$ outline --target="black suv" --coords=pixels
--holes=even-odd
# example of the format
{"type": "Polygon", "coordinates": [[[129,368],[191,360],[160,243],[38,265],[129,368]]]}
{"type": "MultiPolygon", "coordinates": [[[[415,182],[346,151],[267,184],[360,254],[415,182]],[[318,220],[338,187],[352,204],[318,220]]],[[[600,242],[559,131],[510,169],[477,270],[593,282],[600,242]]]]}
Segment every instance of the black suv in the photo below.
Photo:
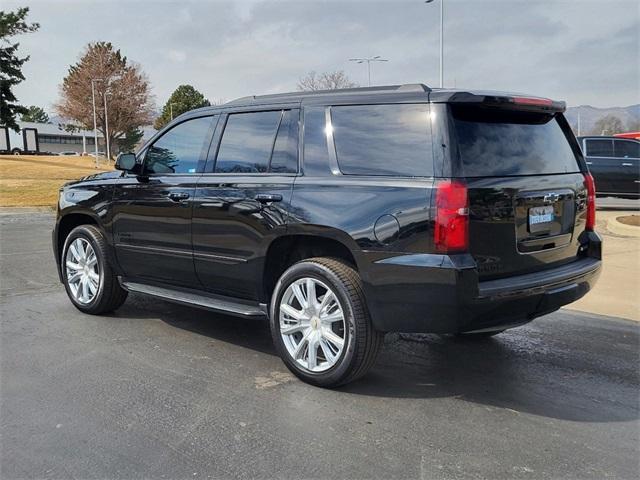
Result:
{"type": "Polygon", "coordinates": [[[640,199],[640,140],[601,136],[583,136],[577,138],[579,144],[585,157],[586,163],[590,172],[593,176],[597,186],[596,196],[613,196],[632,199],[640,199]]]}
{"type": "Polygon", "coordinates": [[[114,172],[94,175],[61,188],[53,245],[61,279],[73,304],[84,313],[101,314],[119,308],[130,291],[239,316],[269,318],[274,344],[289,369],[305,381],[320,386],[338,386],[362,376],[373,364],[386,331],[490,336],[553,311],[583,296],[594,284],[601,268],[601,239],[595,231],[595,189],[579,147],[563,115],[564,103],[541,98],[500,93],[434,89],[419,84],[305,93],[253,96],[184,114],[155,135],[137,154],[120,155],[114,172]]]}

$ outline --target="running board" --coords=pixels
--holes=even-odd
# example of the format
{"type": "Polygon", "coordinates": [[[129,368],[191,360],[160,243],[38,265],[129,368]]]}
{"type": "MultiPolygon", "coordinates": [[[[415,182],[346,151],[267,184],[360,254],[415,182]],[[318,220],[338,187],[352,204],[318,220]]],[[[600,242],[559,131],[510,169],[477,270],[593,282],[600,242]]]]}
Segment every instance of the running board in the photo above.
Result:
{"type": "Polygon", "coordinates": [[[170,302],[182,304],[243,317],[266,317],[266,312],[259,304],[215,295],[192,291],[188,291],[159,286],[126,281],[121,282],[122,287],[129,291],[148,295],[160,298],[170,302]]]}

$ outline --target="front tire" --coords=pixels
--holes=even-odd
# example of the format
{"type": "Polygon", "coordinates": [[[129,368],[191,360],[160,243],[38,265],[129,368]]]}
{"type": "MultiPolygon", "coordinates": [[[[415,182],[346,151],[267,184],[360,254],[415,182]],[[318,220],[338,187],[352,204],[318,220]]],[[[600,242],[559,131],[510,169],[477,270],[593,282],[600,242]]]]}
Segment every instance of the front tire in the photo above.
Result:
{"type": "Polygon", "coordinates": [[[270,312],[270,323],[273,342],[280,356],[290,371],[304,381],[313,385],[330,388],[349,383],[363,376],[372,367],[385,335],[373,328],[367,307],[360,277],[352,267],[337,259],[318,257],[298,262],[285,271],[276,284],[272,298],[270,312]]]}
{"type": "Polygon", "coordinates": [[[127,298],[127,291],[122,288],[108,261],[106,242],[101,231],[95,225],[81,225],[72,230],[65,241],[61,259],[61,267],[64,285],[67,293],[74,306],[84,313],[97,315],[110,312],[120,307],[127,298]]]}

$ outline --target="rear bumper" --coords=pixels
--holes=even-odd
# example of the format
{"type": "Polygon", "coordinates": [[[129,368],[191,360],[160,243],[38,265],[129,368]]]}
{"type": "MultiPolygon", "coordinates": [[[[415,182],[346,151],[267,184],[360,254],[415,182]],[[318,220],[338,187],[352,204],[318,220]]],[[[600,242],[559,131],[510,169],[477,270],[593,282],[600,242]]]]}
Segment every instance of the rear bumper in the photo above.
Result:
{"type": "Polygon", "coordinates": [[[471,255],[458,255],[452,256],[423,254],[398,256],[374,261],[365,281],[365,288],[374,326],[383,331],[419,332],[428,333],[450,333],[498,330],[525,323],[537,317],[554,311],[580,298],[593,288],[601,271],[601,239],[595,232],[588,232],[583,255],[571,263],[543,271],[488,281],[479,281],[475,263],[471,255]]]}

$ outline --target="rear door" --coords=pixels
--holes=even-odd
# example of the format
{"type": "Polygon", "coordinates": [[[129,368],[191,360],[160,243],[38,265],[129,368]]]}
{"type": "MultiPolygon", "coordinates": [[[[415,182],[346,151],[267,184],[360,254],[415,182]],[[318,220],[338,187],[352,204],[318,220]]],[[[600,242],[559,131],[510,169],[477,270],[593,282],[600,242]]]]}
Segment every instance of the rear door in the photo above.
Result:
{"type": "Polygon", "coordinates": [[[597,193],[602,194],[615,192],[618,180],[620,162],[615,159],[613,139],[608,138],[586,138],[584,142],[586,161],[589,170],[594,177],[597,193]]]}
{"type": "Polygon", "coordinates": [[[262,282],[261,273],[267,246],[272,239],[285,232],[294,179],[298,169],[299,108],[278,108],[270,110],[232,113],[220,121],[221,137],[218,150],[212,149],[206,172],[198,183],[194,205],[193,228],[193,239],[195,270],[204,288],[218,294],[249,299],[257,299],[262,282]]]}
{"type": "Polygon", "coordinates": [[[635,140],[619,139],[614,139],[614,153],[618,166],[618,173],[617,177],[618,183],[616,191],[624,195],[636,196],[640,195],[640,142],[635,140]]]}
{"type": "Polygon", "coordinates": [[[127,174],[120,179],[114,190],[113,209],[113,230],[117,259],[126,276],[130,278],[147,279],[183,286],[198,286],[193,261],[191,230],[192,207],[197,179],[203,170],[212,132],[217,118],[212,115],[185,120],[168,130],[143,152],[143,172],[139,175],[127,174]]]}
{"type": "Polygon", "coordinates": [[[584,229],[586,218],[586,189],[579,159],[580,151],[565,119],[560,113],[546,113],[452,104],[449,108],[452,130],[454,176],[465,177],[469,191],[470,217],[470,249],[477,262],[481,280],[531,272],[576,260],[579,247],[578,237],[584,229]]]}

